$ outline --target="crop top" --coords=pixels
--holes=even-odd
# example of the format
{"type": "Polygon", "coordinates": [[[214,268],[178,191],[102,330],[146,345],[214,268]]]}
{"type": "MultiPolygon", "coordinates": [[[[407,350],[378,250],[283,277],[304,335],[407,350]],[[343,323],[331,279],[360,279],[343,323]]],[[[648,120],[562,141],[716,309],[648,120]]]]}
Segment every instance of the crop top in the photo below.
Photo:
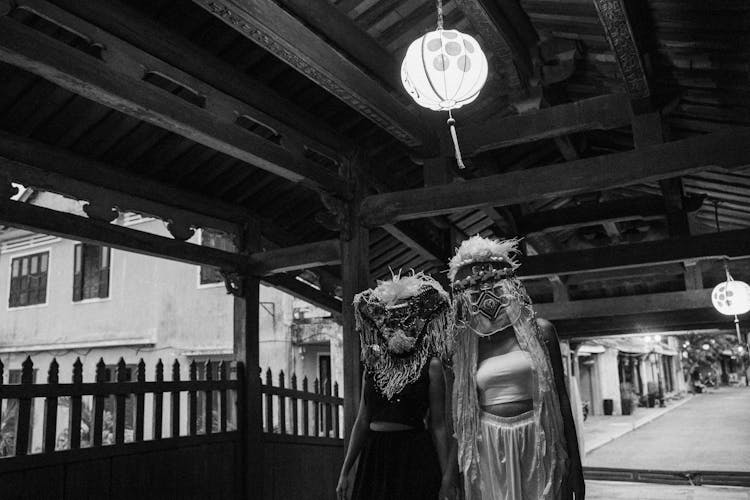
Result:
{"type": "Polygon", "coordinates": [[[424,420],[429,408],[429,361],[423,368],[419,378],[414,382],[405,386],[403,390],[395,395],[389,400],[377,390],[376,384],[369,373],[366,383],[365,399],[370,411],[370,421],[388,422],[404,424],[423,430],[425,426],[424,420]]]}
{"type": "Polygon", "coordinates": [[[498,404],[516,402],[533,399],[533,367],[529,355],[524,351],[518,350],[486,359],[479,363],[476,373],[476,383],[479,390],[480,402],[481,406],[488,406],[498,404]]]}

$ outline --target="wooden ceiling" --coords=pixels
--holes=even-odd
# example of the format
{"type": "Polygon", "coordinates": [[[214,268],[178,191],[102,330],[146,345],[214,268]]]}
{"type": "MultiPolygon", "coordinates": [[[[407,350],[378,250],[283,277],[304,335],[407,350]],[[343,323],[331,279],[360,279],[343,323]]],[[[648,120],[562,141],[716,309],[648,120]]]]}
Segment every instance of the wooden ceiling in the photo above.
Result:
{"type": "MultiPolygon", "coordinates": [[[[390,276],[391,269],[442,270],[455,240],[468,235],[525,236],[530,267],[535,255],[591,251],[715,232],[717,216],[721,231],[749,229],[750,223],[750,160],[727,158],[732,168],[708,162],[687,171],[674,166],[677,178],[636,176],[626,183],[607,183],[610,156],[750,125],[749,4],[741,0],[643,0],[623,2],[611,0],[444,0],[445,25],[474,35],[488,53],[492,74],[479,100],[456,113],[460,137],[467,149],[466,169],[460,171],[441,158],[446,142],[445,117],[418,108],[400,87],[399,65],[408,44],[436,25],[433,0],[193,0],[144,0],[85,2],[70,0],[0,0],[0,158],[9,158],[14,140],[27,139],[87,162],[92,160],[132,178],[157,183],[260,216],[267,247],[297,245],[339,238],[336,202],[349,196],[352,178],[341,177],[354,157],[366,158],[355,175],[373,195],[447,183],[475,185],[492,175],[535,186],[559,164],[564,172],[600,156],[602,185],[563,192],[549,188],[549,194],[455,210],[410,220],[387,221],[370,229],[370,270],[373,280],[390,276]]],[[[527,283],[535,301],[585,300],[686,291],[715,285],[722,277],[718,254],[697,251],[677,259],[645,261],[626,269],[593,269],[528,278],[527,283]],[[694,286],[697,271],[703,286],[694,286]]],[[[275,283],[334,307],[341,271],[326,265],[303,273],[320,291],[299,285],[292,275],[276,276],[275,283]]],[[[643,310],[674,328],[689,328],[719,321],[704,310],[699,322],[686,313],[643,310]]],[[[738,260],[732,268],[737,278],[750,279],[750,265],[738,260]]],[[[569,319],[569,330],[604,327],[569,319]]]]}

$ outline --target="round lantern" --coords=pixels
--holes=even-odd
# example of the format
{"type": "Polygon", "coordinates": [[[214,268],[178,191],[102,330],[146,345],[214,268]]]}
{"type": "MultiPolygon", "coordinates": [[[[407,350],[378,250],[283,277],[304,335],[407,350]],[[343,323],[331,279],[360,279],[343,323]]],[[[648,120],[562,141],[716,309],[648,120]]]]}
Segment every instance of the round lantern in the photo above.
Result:
{"type": "Polygon", "coordinates": [[[488,72],[488,63],[476,40],[472,37],[455,30],[445,30],[439,29],[424,35],[411,43],[402,64],[401,73],[402,82],[406,90],[420,106],[436,111],[452,111],[472,102],[476,99],[487,78],[488,72]]]}
{"type": "Polygon", "coordinates": [[[750,309],[750,285],[744,282],[730,279],[717,285],[713,290],[711,295],[713,306],[721,313],[725,315],[739,315],[747,313],[750,309]]]}
{"type": "Polygon", "coordinates": [[[478,43],[474,38],[459,31],[443,29],[442,0],[437,0],[437,29],[422,36],[411,43],[402,62],[401,74],[402,82],[406,90],[420,106],[437,111],[449,111],[448,123],[454,146],[458,168],[464,168],[458,143],[452,111],[474,101],[477,97],[487,78],[488,72],[487,60],[478,43]]]}

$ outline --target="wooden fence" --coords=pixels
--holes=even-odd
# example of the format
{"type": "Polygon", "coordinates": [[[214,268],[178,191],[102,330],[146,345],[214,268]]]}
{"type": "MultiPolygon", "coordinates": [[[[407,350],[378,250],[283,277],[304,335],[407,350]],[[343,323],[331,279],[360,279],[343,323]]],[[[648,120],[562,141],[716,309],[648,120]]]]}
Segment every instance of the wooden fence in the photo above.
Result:
{"type": "MultiPolygon", "coordinates": [[[[204,498],[241,499],[243,472],[241,468],[243,414],[238,414],[244,392],[244,365],[225,362],[189,363],[187,380],[181,380],[178,360],[171,367],[171,380],[165,380],[162,360],[157,361],[152,381],[147,380],[144,360],[133,366],[120,359],[111,373],[102,359],[96,364],[94,382],[84,382],[83,364],[78,358],[73,366],[71,383],[60,383],[60,368],[54,359],[49,366],[46,383],[34,383],[34,365],[29,357],[23,362],[19,384],[4,384],[4,368],[0,362],[0,415],[7,416],[0,433],[0,498],[68,499],[87,498],[204,498]],[[43,432],[41,449],[30,450],[31,432],[43,432]],[[33,426],[32,415],[36,404],[43,404],[43,418],[33,426]]],[[[314,380],[312,393],[306,378],[298,389],[296,375],[292,375],[288,388],[282,371],[277,377],[278,385],[274,387],[272,372],[267,370],[260,400],[264,414],[264,499],[273,500],[302,494],[306,498],[333,498],[337,471],[344,456],[340,422],[343,400],[338,395],[338,385],[314,380]]]]}

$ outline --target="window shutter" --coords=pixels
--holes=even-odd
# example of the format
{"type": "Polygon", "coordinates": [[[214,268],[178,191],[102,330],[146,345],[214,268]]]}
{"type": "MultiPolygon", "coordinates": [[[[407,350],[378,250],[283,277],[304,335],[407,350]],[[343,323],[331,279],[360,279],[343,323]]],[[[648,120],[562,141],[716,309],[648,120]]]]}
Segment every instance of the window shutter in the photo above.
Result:
{"type": "Polygon", "coordinates": [[[82,244],[76,244],[74,250],[74,268],[73,291],[73,301],[81,301],[83,297],[83,288],[82,257],[82,244]]]}

